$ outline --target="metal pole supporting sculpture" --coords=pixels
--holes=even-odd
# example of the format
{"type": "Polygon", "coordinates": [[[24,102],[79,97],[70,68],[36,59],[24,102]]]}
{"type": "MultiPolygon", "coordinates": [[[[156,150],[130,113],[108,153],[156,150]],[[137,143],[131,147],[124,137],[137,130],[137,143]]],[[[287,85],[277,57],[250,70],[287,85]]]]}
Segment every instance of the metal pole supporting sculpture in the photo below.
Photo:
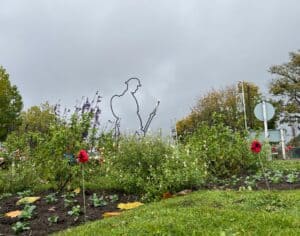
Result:
{"type": "Polygon", "coordinates": [[[139,88],[140,87],[142,86],[140,80],[137,78],[131,78],[126,81],[125,82],[126,87],[124,91],[120,94],[116,94],[111,97],[110,102],[110,108],[113,115],[115,119],[114,126],[114,136],[116,140],[120,135],[120,122],[121,118],[118,116],[114,110],[113,105],[113,99],[122,97],[128,92],[129,88],[129,83],[133,82],[134,80],[137,84],[136,88],[132,91],[130,91],[130,93],[136,105],[136,112],[139,122],[139,131],[136,131],[136,134],[139,134],[140,132],[145,136],[153,119],[156,115],[158,107],[160,103],[160,101],[158,101],[155,107],[151,113],[150,113],[146,122],[143,126],[143,121],[140,114],[140,106],[138,101],[135,95],[139,88]]]}

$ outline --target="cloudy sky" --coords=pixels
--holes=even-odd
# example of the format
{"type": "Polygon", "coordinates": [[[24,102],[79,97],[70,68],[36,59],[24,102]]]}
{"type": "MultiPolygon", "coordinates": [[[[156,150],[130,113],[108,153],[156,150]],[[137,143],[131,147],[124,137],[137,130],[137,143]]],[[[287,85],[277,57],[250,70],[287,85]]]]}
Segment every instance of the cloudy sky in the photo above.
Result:
{"type": "MultiPolygon", "coordinates": [[[[102,120],[103,124],[112,117],[109,111],[109,100],[112,95],[121,93],[125,87],[124,81],[131,77],[141,78],[142,86],[137,93],[140,100],[142,113],[145,118],[154,107],[158,99],[161,101],[157,117],[153,120],[152,129],[162,128],[168,130],[172,122],[187,115],[197,98],[212,88],[218,88],[243,80],[255,82],[263,91],[267,91],[267,85],[271,78],[267,70],[272,65],[288,61],[288,53],[300,49],[300,0],[242,0],[106,0],[0,0],[0,63],[8,70],[12,82],[17,85],[23,97],[25,108],[47,101],[53,104],[60,99],[62,104],[70,107],[84,95],[88,96],[99,90],[103,97],[102,107],[103,113],[102,120]]],[[[126,106],[118,107],[123,116],[134,112],[134,107],[126,106]]],[[[135,127],[134,119],[129,118],[123,127],[135,127]]]]}

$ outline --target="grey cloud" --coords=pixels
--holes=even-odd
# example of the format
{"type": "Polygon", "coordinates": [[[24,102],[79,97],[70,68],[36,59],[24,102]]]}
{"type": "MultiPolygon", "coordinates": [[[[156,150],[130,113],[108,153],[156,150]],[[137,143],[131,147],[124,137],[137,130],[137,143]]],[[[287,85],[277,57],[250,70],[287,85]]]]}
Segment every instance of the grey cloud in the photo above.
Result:
{"type": "MultiPolygon", "coordinates": [[[[298,0],[282,1],[278,0],[250,1],[229,0],[225,1],[173,1],[169,0],[161,1],[132,0],[128,1],[70,1],[50,0],[46,1],[32,0],[24,1],[2,0],[0,11],[0,64],[7,68],[12,81],[20,88],[26,107],[49,100],[53,104],[59,99],[68,106],[74,105],[75,101],[83,95],[91,95],[98,89],[103,96],[103,121],[111,118],[108,107],[109,97],[123,89],[123,82],[131,77],[139,77],[143,84],[140,93],[144,118],[151,111],[157,99],[161,100],[158,116],[154,120],[152,129],[163,128],[168,131],[172,119],[185,116],[198,97],[213,87],[217,88],[241,80],[252,81],[259,85],[263,91],[267,91],[267,84],[271,77],[267,71],[270,65],[288,61],[288,52],[299,49],[300,33],[297,29],[300,21],[300,4],[298,0]]],[[[132,108],[127,107],[123,109],[129,112],[132,108]]],[[[135,126],[129,122],[128,127],[135,126]]]]}

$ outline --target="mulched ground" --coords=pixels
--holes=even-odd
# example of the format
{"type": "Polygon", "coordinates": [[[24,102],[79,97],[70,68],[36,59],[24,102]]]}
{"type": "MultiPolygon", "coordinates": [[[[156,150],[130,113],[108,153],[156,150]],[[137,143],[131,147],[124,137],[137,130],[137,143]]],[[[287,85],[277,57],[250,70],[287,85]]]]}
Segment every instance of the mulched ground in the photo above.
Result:
{"type": "MultiPolygon", "coordinates": [[[[289,183],[281,183],[275,184],[269,183],[270,189],[273,190],[291,190],[300,189],[300,180],[299,182],[291,184],[289,183]]],[[[261,182],[257,183],[257,187],[256,185],[257,190],[261,190],[266,189],[266,184],[264,182],[261,182]]]]}
{"type": "MultiPolygon", "coordinates": [[[[44,197],[48,195],[51,192],[45,192],[45,193],[33,196],[39,196],[42,198],[33,204],[37,206],[36,207],[33,218],[29,221],[30,223],[30,230],[24,232],[18,235],[45,235],[84,223],[84,217],[82,213],[75,222],[75,217],[68,215],[67,212],[71,210],[71,207],[64,207],[64,199],[60,195],[56,198],[59,200],[55,203],[47,203],[44,197]],[[59,221],[55,224],[49,225],[48,218],[54,215],[59,216],[59,221]],[[55,211],[50,210],[54,207],[55,211]]],[[[100,191],[96,192],[96,191],[91,192],[86,190],[87,214],[87,221],[92,221],[103,218],[102,214],[106,212],[110,212],[121,211],[117,207],[118,203],[124,203],[137,201],[139,197],[132,195],[127,195],[120,193],[108,193],[100,191]],[[119,199],[115,202],[102,207],[94,207],[89,199],[93,193],[97,193],[98,197],[102,195],[107,197],[112,194],[117,194],[119,199]]],[[[8,212],[18,210],[22,210],[24,206],[16,206],[16,202],[20,199],[17,197],[10,197],[6,199],[0,201],[0,235],[15,235],[12,229],[12,225],[18,221],[18,218],[10,218],[4,217],[4,214],[8,212]]],[[[74,197],[82,207],[83,206],[82,193],[81,193],[74,197]]]]}

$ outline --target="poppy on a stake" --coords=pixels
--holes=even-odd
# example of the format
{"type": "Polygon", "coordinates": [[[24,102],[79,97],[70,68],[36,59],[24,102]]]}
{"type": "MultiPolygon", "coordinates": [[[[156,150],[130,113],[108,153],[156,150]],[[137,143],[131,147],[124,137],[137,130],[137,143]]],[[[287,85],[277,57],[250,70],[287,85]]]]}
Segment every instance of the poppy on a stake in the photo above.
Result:
{"type": "Polygon", "coordinates": [[[254,153],[260,153],[261,151],[262,145],[259,141],[255,140],[253,142],[252,140],[251,147],[251,151],[254,153]]]}
{"type": "Polygon", "coordinates": [[[77,158],[80,163],[84,163],[88,161],[89,159],[87,152],[84,150],[80,150],[80,151],[77,158]]]}

